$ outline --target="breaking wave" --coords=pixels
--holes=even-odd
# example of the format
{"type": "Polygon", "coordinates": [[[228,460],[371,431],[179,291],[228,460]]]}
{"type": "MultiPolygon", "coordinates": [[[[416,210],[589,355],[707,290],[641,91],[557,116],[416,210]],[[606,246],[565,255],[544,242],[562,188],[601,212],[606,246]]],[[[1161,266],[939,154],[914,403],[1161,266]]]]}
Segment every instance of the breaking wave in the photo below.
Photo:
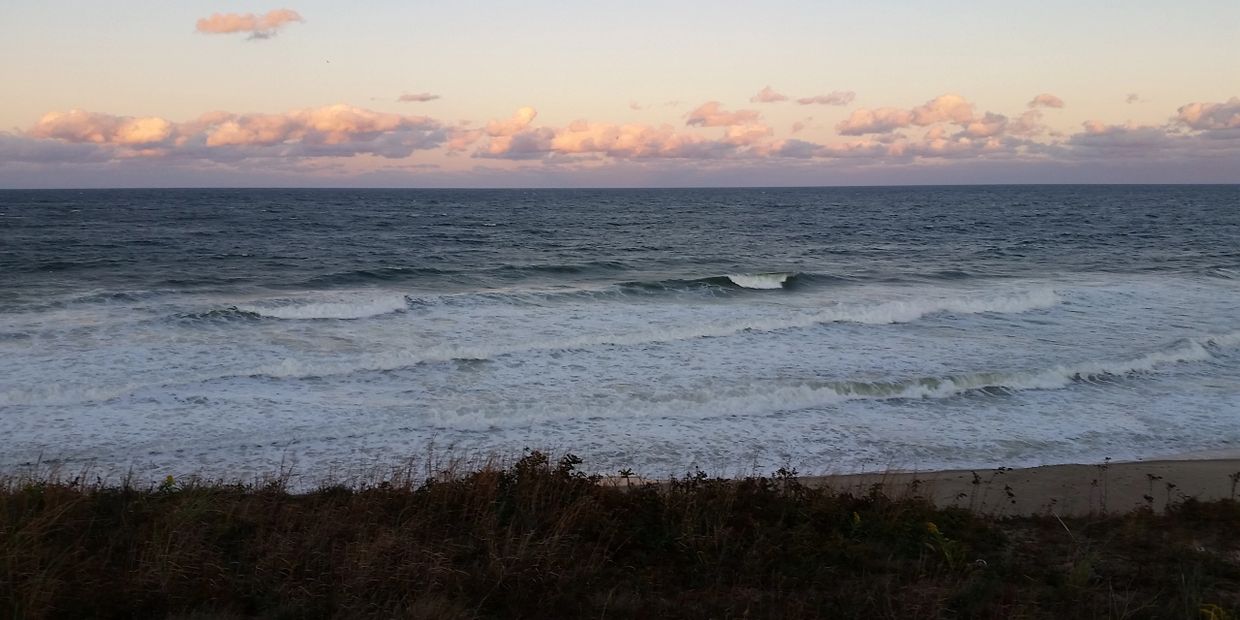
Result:
{"type": "Polygon", "coordinates": [[[991,296],[890,301],[867,305],[840,305],[817,311],[804,312],[784,317],[688,325],[680,327],[656,329],[620,334],[592,334],[509,345],[489,346],[440,345],[413,351],[392,352],[343,363],[304,362],[292,359],[258,369],[252,374],[280,378],[312,377],[351,374],[357,372],[397,370],[422,364],[460,360],[482,360],[526,352],[580,349],[609,345],[628,346],[737,335],[743,332],[767,332],[803,328],[832,323],[853,323],[875,325],[911,322],[932,314],[947,313],[961,314],[1016,313],[1048,308],[1060,303],[1060,297],[1050,288],[991,296]]]}
{"type": "Polygon", "coordinates": [[[787,273],[771,273],[765,274],[746,275],[744,274],[726,276],[729,281],[742,288],[763,290],[782,289],[786,281],[795,274],[787,273]]]}
{"type": "MultiPolygon", "coordinates": [[[[810,381],[773,383],[754,381],[659,393],[637,394],[630,400],[599,408],[587,406],[583,410],[563,411],[562,415],[601,417],[615,415],[649,417],[720,417],[801,410],[859,400],[904,400],[952,398],[970,394],[1001,396],[1032,390],[1058,390],[1085,383],[1100,383],[1140,377],[1178,364],[1205,361],[1215,358],[1212,350],[1240,345],[1240,331],[1228,334],[1183,340],[1168,348],[1131,358],[1087,361],[1032,370],[983,372],[895,381],[810,381]]],[[[524,417],[505,411],[501,417],[474,415],[464,417],[440,413],[439,421],[456,427],[483,428],[497,424],[526,423],[547,417],[546,412],[526,411],[524,417]]]]}
{"type": "Polygon", "coordinates": [[[408,299],[403,295],[381,295],[341,301],[293,302],[274,304],[239,304],[234,308],[240,312],[271,318],[291,320],[333,319],[344,320],[368,318],[403,311],[408,308],[408,299]]]}

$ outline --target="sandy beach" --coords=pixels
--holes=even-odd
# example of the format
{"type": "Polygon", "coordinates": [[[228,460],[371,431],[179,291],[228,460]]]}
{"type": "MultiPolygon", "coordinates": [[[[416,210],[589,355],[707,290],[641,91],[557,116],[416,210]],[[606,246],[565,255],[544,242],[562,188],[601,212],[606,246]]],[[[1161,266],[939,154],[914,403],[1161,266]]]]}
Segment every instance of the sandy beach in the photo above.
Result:
{"type": "Polygon", "coordinates": [[[1177,458],[1145,461],[1055,465],[1018,469],[1008,468],[918,472],[883,472],[807,477],[806,483],[855,492],[868,492],[877,484],[891,497],[923,496],[940,506],[958,506],[997,516],[1011,515],[1054,514],[1061,516],[1083,516],[1091,513],[1124,512],[1145,505],[1161,513],[1167,504],[1192,498],[1204,501],[1234,498],[1240,478],[1240,458],[1229,455],[1221,458],[1177,458]]]}

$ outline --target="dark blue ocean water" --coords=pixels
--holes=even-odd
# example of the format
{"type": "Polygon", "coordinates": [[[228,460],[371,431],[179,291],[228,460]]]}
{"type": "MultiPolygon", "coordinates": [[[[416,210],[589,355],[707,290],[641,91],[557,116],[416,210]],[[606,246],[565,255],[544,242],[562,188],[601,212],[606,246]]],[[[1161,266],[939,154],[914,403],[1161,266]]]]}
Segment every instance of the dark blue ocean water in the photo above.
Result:
{"type": "Polygon", "coordinates": [[[1001,187],[619,190],[125,190],[0,191],[0,433],[7,438],[0,467],[41,460],[161,475],[196,472],[238,475],[293,464],[310,473],[392,461],[436,447],[475,454],[545,447],[576,451],[601,470],[633,465],[651,474],[797,464],[804,470],[1023,464],[1153,456],[1233,446],[1240,432],[1240,186],[1017,186],[1001,187]]]}

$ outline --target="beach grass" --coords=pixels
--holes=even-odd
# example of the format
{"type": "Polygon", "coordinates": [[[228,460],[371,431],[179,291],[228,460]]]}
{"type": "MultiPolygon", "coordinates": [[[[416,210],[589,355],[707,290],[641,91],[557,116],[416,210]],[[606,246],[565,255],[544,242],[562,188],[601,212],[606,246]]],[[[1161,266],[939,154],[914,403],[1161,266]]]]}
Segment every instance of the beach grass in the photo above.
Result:
{"type": "Polygon", "coordinates": [[[9,618],[242,618],[523,618],[528,617],[669,618],[1240,618],[1240,505],[1234,499],[1169,501],[1159,513],[1148,507],[1067,517],[1054,512],[1006,517],[930,502],[914,484],[897,494],[882,486],[844,490],[807,482],[785,468],[770,476],[723,480],[699,473],[656,484],[627,474],[606,479],[582,473],[580,458],[532,452],[510,463],[399,475],[293,492],[283,478],[245,485],[169,479],[150,485],[29,476],[9,478],[0,488],[0,613],[9,618]]]}

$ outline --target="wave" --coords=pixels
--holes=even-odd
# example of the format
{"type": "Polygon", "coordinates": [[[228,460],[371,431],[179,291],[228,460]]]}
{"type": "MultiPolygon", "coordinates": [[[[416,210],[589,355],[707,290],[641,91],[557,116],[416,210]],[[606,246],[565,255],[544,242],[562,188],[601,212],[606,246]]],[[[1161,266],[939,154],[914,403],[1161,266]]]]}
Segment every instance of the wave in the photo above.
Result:
{"type": "Polygon", "coordinates": [[[627,292],[637,292],[653,293],[698,291],[705,290],[712,293],[753,291],[801,289],[818,286],[831,286],[858,282],[855,278],[822,273],[789,272],[743,273],[695,278],[674,278],[624,282],[617,285],[621,290],[627,292]]]}
{"type": "MultiPolygon", "coordinates": [[[[628,400],[598,409],[587,404],[578,409],[559,411],[560,416],[583,417],[692,417],[709,418],[803,410],[862,400],[886,401],[891,400],[945,399],[971,395],[1004,396],[1026,391],[1063,389],[1079,384],[1097,384],[1139,377],[1182,363],[1207,361],[1214,358],[1212,350],[1240,345],[1240,331],[1229,334],[1183,340],[1172,346],[1136,357],[1113,360],[1099,360],[1021,371],[995,371],[891,381],[811,381],[789,382],[753,381],[660,393],[638,394],[628,400]]],[[[500,416],[472,415],[464,417],[446,413],[436,414],[437,420],[458,428],[485,428],[500,424],[521,424],[543,420],[557,414],[532,410],[524,412],[502,411],[500,416]]]]}
{"type": "Polygon", "coordinates": [[[1148,353],[1137,357],[1115,360],[1095,360],[1028,371],[1006,372],[986,372],[890,383],[865,383],[861,382],[827,383],[826,386],[841,396],[853,398],[944,398],[971,392],[1008,393],[1030,390],[1060,389],[1078,383],[1098,383],[1151,372],[1163,367],[1181,363],[1213,360],[1212,348],[1231,346],[1240,343],[1240,331],[1226,336],[1210,336],[1198,339],[1187,339],[1169,348],[1148,353]]]}
{"type": "Polygon", "coordinates": [[[851,323],[875,325],[911,322],[932,314],[949,313],[958,314],[1017,313],[1053,307],[1062,301],[1052,289],[1038,289],[994,296],[892,301],[869,305],[844,305],[782,317],[689,325],[682,327],[646,330],[622,334],[593,334],[512,345],[461,346],[444,344],[413,351],[393,352],[371,356],[349,363],[304,362],[291,359],[256,370],[253,375],[277,378],[301,378],[352,374],[358,372],[398,370],[423,364],[463,360],[483,360],[529,352],[584,349],[602,346],[630,346],[736,335],[745,332],[767,332],[807,328],[830,323],[851,323]]]}
{"type": "Polygon", "coordinates": [[[289,320],[304,320],[327,319],[348,320],[369,318],[403,311],[409,308],[409,301],[405,295],[380,295],[367,298],[337,301],[325,301],[304,303],[300,302],[282,303],[278,305],[267,304],[239,304],[230,309],[241,313],[262,317],[289,320]]]}
{"type": "Polygon", "coordinates": [[[758,274],[750,275],[742,274],[726,276],[729,281],[742,288],[750,289],[765,290],[782,289],[786,281],[796,274],[786,273],[769,273],[767,274],[758,274]]]}
{"type": "MultiPolygon", "coordinates": [[[[651,403],[665,403],[667,416],[681,414],[686,403],[707,404],[712,416],[729,412],[752,413],[756,402],[764,403],[767,410],[795,410],[852,400],[877,400],[947,398],[971,393],[1001,395],[1024,391],[1061,389],[1080,383],[1101,383],[1148,374],[1176,364],[1212,360],[1223,349],[1240,347],[1240,330],[1228,333],[1182,339],[1172,346],[1131,358],[1087,361],[1030,370],[981,372],[893,381],[804,381],[786,385],[737,386],[637,397],[651,403]]],[[[317,367],[290,360],[250,373],[222,373],[199,376],[189,380],[146,384],[131,383],[122,386],[36,385],[0,392],[0,406],[60,405],[105,401],[123,397],[143,389],[199,384],[211,381],[263,376],[272,379],[299,379],[366,371],[394,370],[403,366],[434,361],[475,360],[526,350],[518,347],[489,349],[453,347],[427,351],[417,358],[399,356],[386,359],[396,365],[317,367]]]]}

